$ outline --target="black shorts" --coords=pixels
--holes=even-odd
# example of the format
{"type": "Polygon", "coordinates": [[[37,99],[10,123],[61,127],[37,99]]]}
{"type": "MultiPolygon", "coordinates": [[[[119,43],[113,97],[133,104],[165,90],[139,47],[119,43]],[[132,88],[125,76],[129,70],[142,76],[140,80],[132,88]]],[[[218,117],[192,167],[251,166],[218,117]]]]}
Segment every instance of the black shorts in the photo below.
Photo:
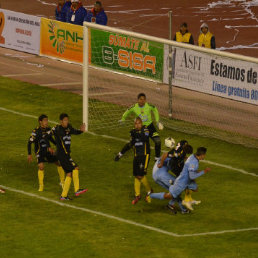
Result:
{"type": "Polygon", "coordinates": [[[50,163],[54,163],[58,161],[57,156],[55,155],[53,155],[49,152],[44,152],[46,153],[38,152],[40,153],[36,154],[36,156],[38,164],[41,163],[46,162],[50,163]]]}
{"type": "Polygon", "coordinates": [[[150,138],[159,137],[159,134],[156,129],[153,123],[151,123],[151,124],[147,126],[148,130],[149,130],[150,134],[149,133],[150,138]]]}
{"type": "Polygon", "coordinates": [[[60,163],[60,164],[65,172],[65,173],[69,173],[73,171],[77,166],[78,168],[78,166],[73,160],[70,156],[70,155],[65,154],[63,155],[59,155],[57,156],[60,163]]]}
{"type": "Polygon", "coordinates": [[[149,162],[150,156],[148,153],[147,155],[137,156],[134,158],[133,163],[133,175],[136,176],[143,176],[147,174],[147,170],[149,162]]]}

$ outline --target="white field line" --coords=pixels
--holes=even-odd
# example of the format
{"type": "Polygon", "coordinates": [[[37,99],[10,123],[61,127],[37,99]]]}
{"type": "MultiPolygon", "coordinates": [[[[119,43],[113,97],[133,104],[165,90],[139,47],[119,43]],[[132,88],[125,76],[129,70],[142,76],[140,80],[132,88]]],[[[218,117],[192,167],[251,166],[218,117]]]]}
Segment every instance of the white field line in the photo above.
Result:
{"type": "MultiPolygon", "coordinates": [[[[239,168],[235,168],[231,166],[214,162],[212,161],[207,160],[203,160],[202,162],[220,167],[221,167],[234,171],[247,175],[255,177],[258,177],[258,175],[254,173],[248,172],[244,170],[239,168]]],[[[0,110],[4,111],[18,115],[26,117],[28,117],[36,119],[38,118],[37,116],[19,112],[2,107],[0,107],[0,110]]],[[[100,137],[111,139],[123,142],[127,142],[129,141],[121,138],[105,135],[96,134],[96,133],[88,131],[89,134],[97,136],[102,136],[100,137]]],[[[59,122],[49,120],[50,123],[56,124],[59,122]]]]}
{"type": "Polygon", "coordinates": [[[44,86],[48,87],[55,86],[60,86],[75,85],[80,85],[83,83],[81,82],[59,82],[61,83],[56,83],[42,84],[39,86],[44,86]]]}
{"type": "Polygon", "coordinates": [[[42,73],[25,73],[23,74],[14,74],[0,75],[3,77],[12,77],[27,76],[35,76],[42,75],[42,73]]]}
{"type": "Polygon", "coordinates": [[[251,231],[257,231],[258,227],[248,228],[236,229],[219,231],[211,232],[196,233],[190,234],[179,234],[154,227],[143,224],[115,216],[107,214],[102,212],[89,209],[65,203],[63,201],[59,201],[48,198],[31,193],[20,190],[2,185],[0,185],[0,187],[1,187],[9,191],[10,191],[28,196],[34,198],[46,201],[60,206],[69,208],[96,215],[104,217],[124,223],[149,230],[152,231],[163,234],[178,238],[183,237],[203,236],[212,235],[216,235],[228,233],[233,233],[251,231]]]}

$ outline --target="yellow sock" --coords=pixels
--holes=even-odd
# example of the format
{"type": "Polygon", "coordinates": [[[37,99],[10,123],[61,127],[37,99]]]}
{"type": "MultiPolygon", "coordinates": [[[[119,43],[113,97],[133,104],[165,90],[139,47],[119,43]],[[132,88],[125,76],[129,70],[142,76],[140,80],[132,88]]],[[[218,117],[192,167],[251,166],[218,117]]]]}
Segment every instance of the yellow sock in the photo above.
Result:
{"type": "Polygon", "coordinates": [[[74,190],[76,193],[79,189],[79,172],[76,168],[74,171],[73,169],[73,176],[74,190]]]}
{"type": "Polygon", "coordinates": [[[38,173],[39,186],[39,190],[37,191],[43,191],[44,187],[44,182],[43,184],[44,178],[44,170],[40,170],[39,168],[38,173]]]}
{"type": "Polygon", "coordinates": [[[192,190],[186,189],[185,192],[185,196],[184,201],[188,202],[192,201],[192,197],[191,196],[192,190]]]}
{"type": "Polygon", "coordinates": [[[65,177],[65,173],[62,167],[61,166],[57,166],[57,168],[60,180],[60,181],[62,185],[62,189],[64,187],[65,177]]]}
{"type": "Polygon", "coordinates": [[[140,196],[141,181],[140,179],[139,181],[139,179],[135,177],[134,185],[135,191],[135,196],[140,196]]]}
{"type": "Polygon", "coordinates": [[[146,191],[149,192],[151,191],[151,188],[146,176],[144,176],[141,180],[141,181],[145,187],[146,191]]]}
{"type": "Polygon", "coordinates": [[[67,197],[69,191],[72,178],[69,176],[67,176],[65,180],[65,181],[62,194],[60,195],[63,197],[67,197]]]}

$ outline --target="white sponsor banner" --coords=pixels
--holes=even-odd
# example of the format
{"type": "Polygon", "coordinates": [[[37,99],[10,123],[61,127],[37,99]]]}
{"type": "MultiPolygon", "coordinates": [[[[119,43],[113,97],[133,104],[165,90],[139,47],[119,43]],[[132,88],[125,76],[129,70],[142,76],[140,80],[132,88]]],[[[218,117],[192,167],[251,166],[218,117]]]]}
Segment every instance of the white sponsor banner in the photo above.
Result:
{"type": "MultiPolygon", "coordinates": [[[[173,48],[174,57],[173,70],[173,85],[192,90],[227,98],[239,101],[258,105],[258,64],[223,57],[180,48],[173,48]]],[[[164,82],[168,83],[167,73],[164,71],[164,82]]],[[[164,52],[168,53],[167,46],[164,52]]]]}
{"type": "Polygon", "coordinates": [[[0,47],[4,47],[13,49],[34,54],[39,54],[40,44],[40,24],[41,18],[39,17],[11,11],[2,9],[0,9],[0,47]]]}

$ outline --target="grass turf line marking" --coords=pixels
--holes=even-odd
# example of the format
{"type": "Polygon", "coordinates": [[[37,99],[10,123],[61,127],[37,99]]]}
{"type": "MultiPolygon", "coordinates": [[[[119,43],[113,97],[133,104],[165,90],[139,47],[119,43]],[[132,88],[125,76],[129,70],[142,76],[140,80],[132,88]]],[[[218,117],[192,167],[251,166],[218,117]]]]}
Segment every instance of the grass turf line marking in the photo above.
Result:
{"type": "MultiPolygon", "coordinates": [[[[231,170],[239,172],[243,174],[255,177],[258,177],[258,175],[254,173],[248,172],[242,169],[232,167],[232,166],[222,164],[214,162],[208,160],[204,160],[201,162],[205,163],[221,167],[231,170]]],[[[0,107],[0,110],[8,112],[22,116],[37,119],[39,118],[37,116],[11,110],[6,108],[0,107]]],[[[112,139],[123,142],[127,142],[129,141],[121,138],[105,135],[97,134],[93,132],[89,132],[88,130],[87,134],[88,133],[95,136],[100,136],[104,138],[112,139]]],[[[50,124],[51,123],[57,124],[59,122],[49,120],[50,124]]]]}
{"type": "Polygon", "coordinates": [[[237,229],[209,232],[198,233],[188,234],[179,234],[172,232],[171,232],[154,227],[143,224],[126,219],[111,215],[101,212],[82,207],[69,204],[65,203],[62,201],[58,201],[31,193],[20,190],[2,185],[0,185],[3,188],[10,191],[28,196],[34,198],[46,201],[60,206],[78,210],[88,213],[104,217],[124,223],[132,225],[146,229],[156,232],[174,237],[179,237],[177,238],[186,237],[201,236],[214,235],[218,235],[228,233],[233,233],[251,231],[258,231],[258,227],[248,228],[237,229]]]}
{"type": "Polygon", "coordinates": [[[38,76],[43,74],[41,73],[28,73],[26,74],[14,74],[0,75],[3,77],[11,77],[26,76],[38,76]]]}

